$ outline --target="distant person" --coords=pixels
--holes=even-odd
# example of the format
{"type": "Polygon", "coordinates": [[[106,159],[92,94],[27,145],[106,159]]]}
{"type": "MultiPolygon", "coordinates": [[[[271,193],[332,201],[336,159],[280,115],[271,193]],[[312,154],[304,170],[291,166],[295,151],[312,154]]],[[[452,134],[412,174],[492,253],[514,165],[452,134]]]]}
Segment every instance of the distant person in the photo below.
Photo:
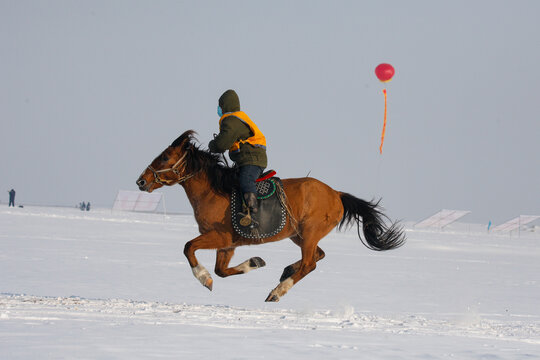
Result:
{"type": "Polygon", "coordinates": [[[86,209],[86,205],[85,202],[82,202],[80,205],[80,210],[83,211],[86,209]]]}
{"type": "Polygon", "coordinates": [[[86,205],[86,211],[90,211],[90,203],[89,201],[86,205]]]}
{"type": "Polygon", "coordinates": [[[12,190],[8,191],[9,195],[9,203],[8,207],[12,207],[11,206],[15,207],[15,202],[14,204],[15,199],[15,195],[16,193],[14,189],[10,189],[12,190]]]}

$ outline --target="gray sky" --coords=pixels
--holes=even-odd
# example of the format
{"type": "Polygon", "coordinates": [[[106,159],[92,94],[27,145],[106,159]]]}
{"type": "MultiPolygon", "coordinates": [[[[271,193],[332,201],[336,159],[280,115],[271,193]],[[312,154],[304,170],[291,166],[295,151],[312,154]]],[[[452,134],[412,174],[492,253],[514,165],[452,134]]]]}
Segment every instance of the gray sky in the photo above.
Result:
{"type": "MultiPolygon", "coordinates": [[[[308,173],[335,188],[365,199],[381,197],[390,217],[417,221],[443,208],[471,210],[468,221],[500,223],[520,214],[540,214],[540,123],[538,107],[540,95],[540,1],[166,1],[0,1],[0,117],[2,126],[0,187],[4,192],[2,203],[7,204],[7,189],[16,188],[18,203],[71,205],[88,200],[96,206],[111,206],[118,189],[136,189],[135,180],[152,159],[185,130],[194,128],[205,146],[218,129],[217,98],[230,87],[238,91],[242,107],[268,137],[269,165],[283,178],[304,176],[308,173]],[[374,69],[381,61],[393,64],[397,73],[388,88],[388,123],[383,156],[378,153],[384,110],[383,85],[375,78],[374,69]]],[[[164,189],[168,210],[187,212],[192,211],[180,186],[164,189]]]]}

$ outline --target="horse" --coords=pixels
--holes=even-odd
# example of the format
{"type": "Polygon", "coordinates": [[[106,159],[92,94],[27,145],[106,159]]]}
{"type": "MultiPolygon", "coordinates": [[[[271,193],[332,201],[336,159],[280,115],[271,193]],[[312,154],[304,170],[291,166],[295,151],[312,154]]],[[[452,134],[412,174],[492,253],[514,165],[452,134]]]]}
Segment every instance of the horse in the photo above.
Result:
{"type": "Polygon", "coordinates": [[[386,225],[387,218],[379,206],[379,201],[366,201],[344,192],[337,191],[319,180],[310,177],[282,179],[282,184],[288,208],[286,223],[282,230],[275,235],[264,239],[253,239],[240,236],[233,229],[230,204],[232,191],[237,185],[236,170],[224,162],[220,154],[215,154],[201,148],[196,142],[194,130],[188,130],[181,135],[146,167],[136,182],[141,191],[151,192],[161,187],[179,184],[184,188],[194,213],[200,235],[185,244],[184,253],[195,277],[205,287],[212,291],[213,280],[209,272],[196,258],[195,252],[200,249],[216,250],[215,274],[221,277],[242,274],[267,265],[261,257],[253,257],[235,266],[228,266],[237,247],[278,241],[289,238],[301,249],[301,259],[285,267],[279,283],[269,294],[265,301],[270,302],[277,302],[297,283],[316,268],[316,263],[325,257],[325,253],[318,245],[319,241],[335,228],[348,228],[356,223],[358,234],[364,245],[371,250],[380,251],[395,249],[403,245],[406,239],[402,227],[396,222],[386,225]],[[360,223],[362,223],[364,240],[360,233],[360,223]]]}

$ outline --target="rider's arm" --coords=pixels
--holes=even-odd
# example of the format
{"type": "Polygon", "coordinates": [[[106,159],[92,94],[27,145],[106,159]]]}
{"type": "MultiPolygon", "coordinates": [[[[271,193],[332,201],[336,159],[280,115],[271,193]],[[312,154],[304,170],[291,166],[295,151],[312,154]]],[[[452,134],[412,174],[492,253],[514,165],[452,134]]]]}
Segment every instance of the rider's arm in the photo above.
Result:
{"type": "Polygon", "coordinates": [[[235,142],[241,139],[245,139],[251,136],[249,128],[239,119],[233,116],[229,116],[222,121],[220,128],[220,133],[210,142],[208,147],[211,152],[218,153],[222,153],[229,149],[235,142]]]}

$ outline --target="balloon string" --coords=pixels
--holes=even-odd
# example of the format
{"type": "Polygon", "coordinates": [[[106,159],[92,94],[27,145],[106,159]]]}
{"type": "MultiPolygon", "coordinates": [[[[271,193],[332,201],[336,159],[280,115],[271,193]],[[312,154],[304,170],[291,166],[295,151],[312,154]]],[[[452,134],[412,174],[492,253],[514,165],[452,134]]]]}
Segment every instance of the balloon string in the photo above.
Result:
{"type": "Polygon", "coordinates": [[[382,150],[385,136],[386,125],[387,121],[387,93],[386,89],[383,89],[384,99],[384,120],[381,138],[380,150],[380,154],[382,154],[382,150]]]}

